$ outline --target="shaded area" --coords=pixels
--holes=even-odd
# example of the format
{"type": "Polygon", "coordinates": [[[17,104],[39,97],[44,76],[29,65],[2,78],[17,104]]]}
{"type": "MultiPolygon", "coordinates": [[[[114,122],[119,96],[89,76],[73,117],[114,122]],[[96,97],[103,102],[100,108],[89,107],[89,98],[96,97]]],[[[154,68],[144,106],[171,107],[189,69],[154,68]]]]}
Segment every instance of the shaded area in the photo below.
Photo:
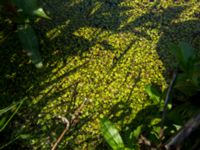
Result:
{"type": "MultiPolygon", "coordinates": [[[[7,31],[1,31],[4,37],[8,35],[7,39],[1,40],[1,44],[0,59],[2,60],[1,67],[0,92],[3,93],[1,97],[1,108],[7,106],[10,102],[18,100],[27,95],[31,102],[27,101],[24,107],[29,107],[30,109],[23,108],[14,122],[19,122],[13,127],[17,129],[25,124],[30,128],[23,131],[28,133],[34,131],[38,138],[46,138],[47,132],[53,130],[56,132],[49,133],[47,141],[49,146],[56,139],[51,137],[57,137],[64,127],[59,123],[56,125],[52,118],[60,113],[54,113],[53,110],[66,110],[61,114],[70,117],[74,110],[84,98],[91,98],[95,104],[96,99],[100,101],[98,110],[91,110],[88,114],[82,117],[83,122],[80,123],[78,127],[72,129],[65,137],[72,137],[66,147],[71,148],[80,146],[85,141],[89,142],[99,140],[98,136],[93,139],[93,137],[84,140],[78,144],[73,141],[79,134],[85,134],[83,130],[80,130],[88,120],[93,119],[90,115],[97,112],[103,113],[104,108],[108,109],[112,116],[111,120],[116,122],[128,116],[134,111],[131,104],[136,103],[135,96],[136,90],[143,79],[149,79],[149,82],[156,82],[153,78],[156,72],[150,76],[151,72],[148,69],[152,60],[144,61],[149,57],[156,59],[152,54],[154,49],[161,59],[166,69],[166,73],[165,77],[169,78],[173,58],[169,53],[167,48],[169,42],[177,42],[181,40],[191,41],[193,34],[199,32],[195,30],[200,28],[200,23],[199,19],[176,22],[173,22],[179,18],[180,14],[186,10],[188,6],[172,6],[165,8],[159,5],[147,6],[137,3],[133,6],[123,6],[123,0],[110,1],[106,0],[101,1],[95,0],[69,1],[57,0],[59,1],[45,1],[41,2],[44,8],[48,11],[53,19],[52,21],[39,20],[34,27],[38,34],[41,44],[41,54],[44,59],[45,65],[43,69],[37,70],[31,65],[25,53],[21,51],[21,47],[12,27],[9,23],[5,23],[1,24],[2,28],[8,27],[7,31]],[[134,13],[128,13],[139,7],[145,11],[132,19],[134,13]],[[125,73],[121,76],[115,77],[115,69],[120,71],[125,73]],[[141,53],[146,53],[141,61],[137,62],[137,57],[141,53]],[[124,95],[127,101],[112,102],[115,98],[121,100],[124,95]],[[108,36],[118,35],[112,43],[108,36]],[[104,107],[100,100],[108,99],[110,101],[105,103],[106,107],[104,107]],[[38,120],[46,120],[46,124],[38,123],[38,120]],[[100,74],[95,74],[95,68],[100,69],[100,74]],[[99,58],[100,62],[96,67],[92,68],[99,58]],[[108,56],[109,61],[100,58],[105,57],[104,54],[108,56]],[[119,69],[125,63],[124,71],[119,69]],[[142,47],[141,51],[137,51],[137,47],[142,47]],[[119,86],[112,86],[116,81],[119,86]],[[45,108],[47,104],[51,106],[51,102],[53,106],[45,108]],[[88,29],[89,34],[84,36],[88,29]],[[120,111],[119,117],[115,114],[120,111]],[[42,118],[37,116],[42,113],[42,118]],[[102,95],[99,99],[96,95],[102,95]],[[88,70],[86,73],[81,70],[88,70]],[[107,73],[102,73],[105,69],[107,73]],[[90,96],[93,92],[95,96],[90,96]],[[78,77],[75,75],[80,72],[78,77]],[[98,82],[94,81],[97,77],[98,82]],[[77,99],[73,98],[76,94],[77,99]],[[101,64],[105,65],[103,66],[101,70],[101,64]],[[112,93],[111,96],[106,93],[112,93]],[[141,73],[141,77],[137,76],[141,73]],[[99,48],[99,51],[94,51],[99,48]],[[90,68],[94,69],[91,72],[90,68]],[[120,89],[120,86],[125,88],[120,89]]],[[[155,112],[157,106],[152,105],[139,112],[134,120],[130,125],[128,132],[140,124],[146,124],[141,117],[155,112]]],[[[94,109],[96,104],[88,108],[89,109],[94,109]]],[[[61,145],[65,147],[66,143],[64,141],[61,145]]],[[[199,51],[198,42],[195,45],[199,51]]],[[[142,93],[143,89],[141,88],[138,93],[142,93]]],[[[152,119],[149,115],[150,120],[146,119],[147,123],[152,119]]],[[[156,69],[156,66],[151,67],[156,69]]],[[[140,97],[145,97],[144,94],[140,97]]],[[[158,70],[160,69],[158,64],[158,70]]]]}

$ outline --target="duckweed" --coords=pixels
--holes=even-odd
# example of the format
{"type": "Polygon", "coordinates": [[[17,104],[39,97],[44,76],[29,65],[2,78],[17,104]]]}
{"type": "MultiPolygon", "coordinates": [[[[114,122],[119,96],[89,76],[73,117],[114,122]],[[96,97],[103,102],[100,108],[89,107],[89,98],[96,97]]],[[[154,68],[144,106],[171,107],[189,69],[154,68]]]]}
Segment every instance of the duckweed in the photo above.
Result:
{"type": "MultiPolygon", "coordinates": [[[[44,0],[40,2],[54,20],[50,21],[40,21],[35,24],[38,33],[41,40],[41,52],[44,58],[45,66],[42,70],[37,71],[26,68],[26,72],[19,68],[19,74],[25,73],[24,78],[28,76],[28,78],[20,83],[28,82],[25,87],[32,86],[31,90],[24,92],[28,95],[29,100],[24,108],[19,114],[23,121],[21,129],[23,133],[29,133],[33,135],[26,141],[31,148],[36,149],[49,149],[56,140],[64,128],[64,124],[55,118],[61,115],[69,120],[85,99],[88,101],[82,109],[76,126],[72,126],[58,147],[61,149],[94,149],[102,140],[100,135],[99,126],[99,118],[105,116],[112,118],[119,118],[114,122],[119,125],[125,125],[131,122],[140,110],[151,103],[144,91],[145,84],[155,84],[163,91],[167,88],[170,77],[170,69],[172,68],[174,60],[168,51],[168,43],[173,41],[188,40],[192,32],[200,27],[199,18],[194,15],[194,13],[200,12],[200,6],[199,2],[192,1],[184,2],[162,1],[157,5],[153,2],[146,2],[126,0],[124,1],[117,0],[113,1],[85,0],[70,0],[66,1],[60,0],[54,1],[44,0]]],[[[14,74],[17,81],[19,76],[14,74]]]]}

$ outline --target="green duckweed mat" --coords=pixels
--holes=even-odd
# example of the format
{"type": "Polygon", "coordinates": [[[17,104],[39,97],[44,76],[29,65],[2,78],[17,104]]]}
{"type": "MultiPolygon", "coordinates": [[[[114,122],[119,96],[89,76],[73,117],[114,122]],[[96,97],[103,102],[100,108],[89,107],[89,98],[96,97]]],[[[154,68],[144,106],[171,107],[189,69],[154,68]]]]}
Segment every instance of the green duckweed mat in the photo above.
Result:
{"type": "MultiPolygon", "coordinates": [[[[0,54],[1,64],[0,70],[1,72],[0,89],[2,102],[16,101],[27,96],[27,99],[9,127],[13,129],[15,134],[26,134],[28,138],[22,142],[20,139],[15,142],[24,143],[25,147],[32,149],[49,149],[58,138],[65,126],[58,118],[59,115],[68,119],[72,118],[77,109],[81,107],[83,102],[86,102],[79,112],[74,124],[72,123],[68,131],[59,145],[59,149],[99,149],[98,145],[103,141],[99,131],[99,118],[106,116],[116,123],[120,129],[127,125],[125,124],[130,124],[138,112],[152,103],[148,98],[144,91],[145,85],[150,84],[157,85],[163,92],[166,88],[171,78],[172,68],[175,61],[169,52],[168,47],[169,42],[189,41],[197,49],[199,49],[199,42],[193,38],[194,33],[200,30],[200,3],[196,1],[166,1],[156,2],[133,0],[44,0],[39,2],[53,20],[48,21],[46,20],[36,20],[34,27],[40,40],[41,52],[44,62],[44,67],[41,69],[36,69],[24,53],[15,34],[11,33],[11,27],[1,31],[1,50],[0,54]]],[[[146,116],[141,116],[144,121],[146,116]]]]}

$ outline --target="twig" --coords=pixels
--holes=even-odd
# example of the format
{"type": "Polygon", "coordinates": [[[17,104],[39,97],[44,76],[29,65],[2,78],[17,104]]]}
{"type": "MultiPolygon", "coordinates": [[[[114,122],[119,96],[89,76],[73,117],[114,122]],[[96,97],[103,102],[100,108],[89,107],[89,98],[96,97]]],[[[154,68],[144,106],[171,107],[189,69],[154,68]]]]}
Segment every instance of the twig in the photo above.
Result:
{"type": "Polygon", "coordinates": [[[160,138],[163,137],[163,128],[166,115],[167,107],[167,106],[169,102],[169,96],[172,89],[172,87],[175,81],[177,74],[177,69],[173,72],[173,76],[168,89],[167,92],[164,105],[162,117],[161,128],[160,134],[160,138]]]}
{"type": "MultiPolygon", "coordinates": [[[[63,117],[61,118],[63,122],[64,120],[66,124],[66,125],[65,129],[63,131],[53,146],[51,150],[55,150],[57,146],[60,142],[64,136],[65,134],[68,130],[70,125],[69,121],[68,121],[65,117],[63,121],[63,117]]],[[[59,116],[59,118],[60,118],[60,117],[59,116]]]]}
{"type": "Polygon", "coordinates": [[[151,141],[146,138],[145,136],[141,135],[140,136],[139,143],[142,144],[149,146],[151,146],[151,141]]]}
{"type": "Polygon", "coordinates": [[[71,124],[76,118],[77,120],[77,118],[79,115],[81,111],[85,105],[85,104],[88,100],[86,97],[80,106],[79,106],[73,114],[70,122],[71,124]]]}
{"type": "Polygon", "coordinates": [[[85,104],[88,100],[86,97],[80,106],[79,106],[73,114],[71,119],[69,122],[67,118],[60,116],[56,117],[62,120],[62,122],[66,124],[66,127],[65,128],[59,137],[53,145],[52,149],[50,150],[55,150],[57,146],[60,142],[66,133],[69,129],[70,125],[71,127],[76,125],[79,121],[77,121],[79,117],[79,115],[81,111],[85,105],[85,104]]]}

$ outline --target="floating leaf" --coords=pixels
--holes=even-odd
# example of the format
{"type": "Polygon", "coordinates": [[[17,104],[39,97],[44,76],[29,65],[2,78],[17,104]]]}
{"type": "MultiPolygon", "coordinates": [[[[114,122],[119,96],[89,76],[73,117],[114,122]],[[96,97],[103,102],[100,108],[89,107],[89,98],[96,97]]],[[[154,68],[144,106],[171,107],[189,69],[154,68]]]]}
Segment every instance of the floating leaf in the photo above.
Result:
{"type": "Polygon", "coordinates": [[[100,121],[101,125],[101,131],[105,139],[111,147],[115,150],[123,150],[125,148],[124,145],[123,141],[118,131],[114,125],[107,119],[104,118],[100,120],[101,122],[100,121]]]}

